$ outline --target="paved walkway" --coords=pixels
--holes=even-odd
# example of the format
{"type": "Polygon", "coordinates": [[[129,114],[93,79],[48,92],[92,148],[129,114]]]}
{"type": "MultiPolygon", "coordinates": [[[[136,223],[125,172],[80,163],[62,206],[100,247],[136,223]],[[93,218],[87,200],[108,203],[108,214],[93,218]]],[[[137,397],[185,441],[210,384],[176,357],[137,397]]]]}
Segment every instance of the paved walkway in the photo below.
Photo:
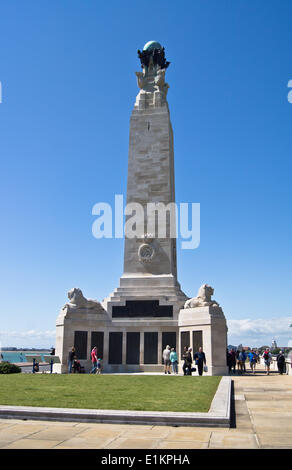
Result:
{"type": "Polygon", "coordinates": [[[292,448],[292,376],[281,376],[274,372],[270,376],[266,376],[263,369],[259,367],[255,376],[248,373],[242,376],[234,376],[234,402],[235,408],[234,427],[227,429],[213,428],[122,425],[79,423],[70,423],[5,419],[0,419],[0,449],[75,449],[173,449],[190,449],[201,448],[226,449],[239,448],[243,449],[264,448],[292,448]]]}

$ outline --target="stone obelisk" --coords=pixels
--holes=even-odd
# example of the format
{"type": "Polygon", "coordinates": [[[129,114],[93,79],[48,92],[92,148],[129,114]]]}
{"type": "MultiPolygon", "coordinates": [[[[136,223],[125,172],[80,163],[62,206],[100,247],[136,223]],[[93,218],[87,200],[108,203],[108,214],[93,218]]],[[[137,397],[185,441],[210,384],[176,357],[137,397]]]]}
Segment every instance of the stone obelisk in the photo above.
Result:
{"type": "Polygon", "coordinates": [[[95,345],[105,372],[163,371],[162,352],[167,345],[177,349],[181,369],[184,347],[191,347],[195,352],[202,346],[206,354],[209,375],[224,374],[226,370],[227,327],[223,312],[218,303],[211,299],[214,289],[206,284],[200,287],[197,297],[187,300],[177,280],[176,249],[176,216],[174,182],[174,162],[173,135],[167,99],[168,84],[164,81],[168,63],[165,58],[164,48],[157,41],[149,41],[138,54],[143,71],[136,73],[139,90],[130,121],[127,194],[124,257],[124,268],[119,287],[107,298],[101,302],[85,298],[80,288],[72,288],[68,293],[69,302],[62,307],[56,321],[56,353],[62,361],[54,366],[54,370],[60,372],[68,371],[67,359],[69,350],[74,346],[76,355],[88,372],[91,368],[90,353],[95,345]]]}
{"type": "Polygon", "coordinates": [[[138,53],[141,62],[142,72],[136,72],[138,86],[140,90],[137,96],[130,120],[130,131],[128,165],[127,198],[127,207],[131,208],[131,204],[139,203],[143,207],[144,215],[141,219],[135,217],[137,236],[131,237],[127,236],[127,223],[131,223],[130,219],[126,222],[124,256],[124,272],[120,280],[120,286],[106,301],[106,308],[109,313],[112,303],[123,302],[132,299],[157,300],[160,305],[172,305],[174,320],[187,297],[181,291],[177,279],[176,246],[175,231],[176,233],[175,207],[173,134],[167,99],[167,93],[169,86],[165,81],[165,73],[169,63],[165,58],[164,48],[157,41],[150,41],[144,47],[143,51],[138,53]],[[150,216],[147,207],[151,202],[154,213],[150,224],[150,216]]]}

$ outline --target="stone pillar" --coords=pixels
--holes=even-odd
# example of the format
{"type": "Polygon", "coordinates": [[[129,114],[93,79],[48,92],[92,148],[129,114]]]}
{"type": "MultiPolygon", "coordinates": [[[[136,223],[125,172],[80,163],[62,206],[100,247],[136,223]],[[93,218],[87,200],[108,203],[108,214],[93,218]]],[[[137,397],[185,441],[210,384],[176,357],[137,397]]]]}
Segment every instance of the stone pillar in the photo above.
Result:
{"type": "Polygon", "coordinates": [[[125,365],[126,365],[126,349],[127,335],[125,329],[123,332],[122,330],[123,335],[122,344],[122,364],[125,365]]]}
{"type": "Polygon", "coordinates": [[[105,368],[108,364],[109,358],[109,331],[107,328],[104,332],[104,352],[103,363],[105,366],[105,368]]]}
{"type": "Polygon", "coordinates": [[[190,337],[192,343],[193,331],[202,331],[203,339],[203,349],[205,353],[208,369],[207,375],[227,375],[228,371],[226,360],[227,338],[227,329],[226,320],[223,312],[220,307],[207,307],[188,308],[180,310],[178,323],[179,327],[179,331],[190,331],[190,337]]]}
{"type": "Polygon", "coordinates": [[[158,364],[162,364],[162,333],[160,330],[158,333],[158,361],[157,359],[158,364]]]}
{"type": "Polygon", "coordinates": [[[176,243],[176,215],[174,177],[174,160],[173,133],[167,99],[168,85],[165,81],[165,73],[169,63],[165,60],[164,49],[160,44],[156,43],[151,45],[147,45],[140,58],[143,72],[136,72],[139,90],[130,120],[130,129],[128,163],[127,194],[127,205],[138,203],[141,210],[141,215],[138,210],[135,215],[130,210],[125,219],[135,217],[136,232],[128,234],[126,219],[124,250],[124,271],[120,281],[120,287],[109,297],[104,302],[106,310],[110,313],[112,305],[124,305],[128,297],[158,300],[161,305],[173,304],[175,320],[179,310],[187,298],[180,288],[177,278],[176,243]],[[156,223],[155,212],[158,217],[160,224],[156,223]]]}
{"type": "Polygon", "coordinates": [[[143,365],[144,363],[144,332],[142,331],[140,331],[140,365],[143,365]]]}

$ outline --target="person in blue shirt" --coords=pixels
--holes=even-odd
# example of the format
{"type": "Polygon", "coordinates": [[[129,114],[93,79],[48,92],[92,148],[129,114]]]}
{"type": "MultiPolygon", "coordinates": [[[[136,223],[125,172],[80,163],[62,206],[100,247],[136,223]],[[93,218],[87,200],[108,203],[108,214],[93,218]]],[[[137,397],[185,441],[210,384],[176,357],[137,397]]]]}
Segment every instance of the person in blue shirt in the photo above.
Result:
{"type": "Polygon", "coordinates": [[[206,366],[206,359],[205,354],[202,349],[202,347],[200,347],[198,353],[197,351],[194,355],[194,358],[195,362],[198,367],[198,372],[201,377],[203,373],[203,367],[205,363],[206,366]]]}
{"type": "Polygon", "coordinates": [[[254,374],[255,374],[255,370],[257,359],[256,353],[254,351],[250,351],[248,354],[248,358],[250,362],[250,366],[251,370],[253,373],[254,374]]]}
{"type": "Polygon", "coordinates": [[[244,351],[243,350],[239,350],[238,353],[237,363],[238,365],[238,373],[241,374],[245,372],[245,365],[246,355],[244,351]]]}
{"type": "Polygon", "coordinates": [[[174,348],[172,348],[170,354],[170,360],[172,367],[173,372],[174,374],[178,374],[178,359],[177,354],[174,348]]]}

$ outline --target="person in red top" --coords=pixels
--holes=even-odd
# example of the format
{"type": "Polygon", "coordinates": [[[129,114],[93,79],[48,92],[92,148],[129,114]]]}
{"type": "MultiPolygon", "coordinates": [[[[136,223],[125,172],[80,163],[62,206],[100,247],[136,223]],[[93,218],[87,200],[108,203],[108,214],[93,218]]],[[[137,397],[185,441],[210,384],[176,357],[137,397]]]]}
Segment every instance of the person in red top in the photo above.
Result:
{"type": "Polygon", "coordinates": [[[97,360],[98,362],[97,353],[97,348],[96,346],[92,349],[91,353],[91,357],[92,365],[93,366],[91,371],[90,374],[96,373],[97,369],[97,360]]]}

